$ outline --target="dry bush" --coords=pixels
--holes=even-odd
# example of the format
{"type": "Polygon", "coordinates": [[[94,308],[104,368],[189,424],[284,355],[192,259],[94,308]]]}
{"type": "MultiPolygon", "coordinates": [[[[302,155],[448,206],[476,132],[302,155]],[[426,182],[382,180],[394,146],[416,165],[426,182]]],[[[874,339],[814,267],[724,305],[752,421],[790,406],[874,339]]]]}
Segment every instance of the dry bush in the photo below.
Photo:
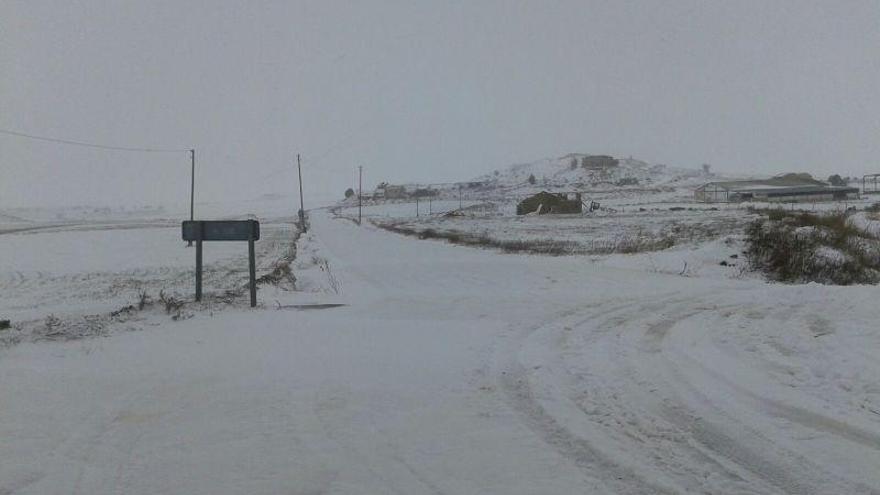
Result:
{"type": "Polygon", "coordinates": [[[274,266],[271,272],[256,279],[256,284],[258,285],[269,284],[277,286],[283,289],[295,290],[296,286],[296,278],[294,275],[289,261],[281,261],[274,266]]]}
{"type": "Polygon", "coordinates": [[[168,295],[163,291],[159,291],[159,300],[164,306],[167,314],[174,314],[178,319],[185,303],[178,299],[173,296],[168,295]]]}
{"type": "Polygon", "coordinates": [[[666,249],[675,245],[674,236],[665,234],[658,237],[640,233],[634,236],[622,236],[616,239],[602,239],[581,243],[576,241],[549,239],[506,240],[493,238],[487,234],[473,234],[451,231],[437,231],[431,228],[422,230],[395,224],[377,224],[383,229],[403,235],[418,237],[420,239],[434,239],[445,240],[453,244],[496,249],[506,253],[526,253],[559,256],[581,254],[628,254],[666,249]]]}
{"type": "Polygon", "coordinates": [[[140,311],[144,310],[146,306],[152,305],[152,299],[149,295],[146,290],[143,290],[138,293],[138,300],[137,307],[140,311]]]}
{"type": "Polygon", "coordinates": [[[773,280],[785,282],[816,282],[839,285],[878,283],[880,279],[880,244],[878,240],[848,223],[846,214],[817,215],[810,213],[773,210],[767,212],[767,219],[756,220],[746,230],[747,249],[746,254],[751,268],[765,273],[773,280]]]}

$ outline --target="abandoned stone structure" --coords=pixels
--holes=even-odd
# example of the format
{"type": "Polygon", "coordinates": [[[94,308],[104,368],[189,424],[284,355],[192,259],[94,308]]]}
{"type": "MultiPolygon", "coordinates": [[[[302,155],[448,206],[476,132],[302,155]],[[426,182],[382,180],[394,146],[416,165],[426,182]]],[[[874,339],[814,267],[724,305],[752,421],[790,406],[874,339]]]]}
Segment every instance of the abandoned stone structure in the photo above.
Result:
{"type": "Polygon", "coordinates": [[[523,215],[535,212],[539,214],[570,214],[582,212],[582,202],[580,193],[551,193],[543,191],[521,201],[517,206],[517,215],[523,215]]]}

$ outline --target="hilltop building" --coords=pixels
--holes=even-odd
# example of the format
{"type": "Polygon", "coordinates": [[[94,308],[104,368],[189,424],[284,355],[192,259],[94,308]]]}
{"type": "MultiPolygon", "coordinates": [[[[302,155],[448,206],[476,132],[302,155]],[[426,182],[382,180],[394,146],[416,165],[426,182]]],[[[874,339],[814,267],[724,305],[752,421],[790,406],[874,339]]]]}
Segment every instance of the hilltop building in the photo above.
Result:
{"type": "Polygon", "coordinates": [[[605,170],[617,167],[619,164],[619,160],[607,155],[590,155],[582,157],[581,164],[582,168],[589,170],[605,170]]]}

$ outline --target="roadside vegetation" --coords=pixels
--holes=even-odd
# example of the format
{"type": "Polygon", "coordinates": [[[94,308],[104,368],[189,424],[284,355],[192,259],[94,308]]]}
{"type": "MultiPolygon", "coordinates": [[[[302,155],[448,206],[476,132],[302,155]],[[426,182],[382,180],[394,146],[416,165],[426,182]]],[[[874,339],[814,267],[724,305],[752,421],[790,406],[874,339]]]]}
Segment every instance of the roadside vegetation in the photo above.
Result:
{"type": "Polygon", "coordinates": [[[880,282],[880,239],[854,224],[846,213],[818,214],[777,210],[765,211],[766,216],[750,224],[746,232],[746,254],[751,268],[763,272],[772,280],[791,283],[815,282],[834,285],[873,284],[880,282]]]}
{"type": "Polygon", "coordinates": [[[463,232],[431,229],[419,229],[407,226],[387,223],[376,223],[380,228],[400,234],[426,239],[444,240],[452,244],[493,249],[497,249],[505,253],[514,253],[537,254],[556,256],[596,254],[628,254],[666,249],[675,245],[675,239],[672,235],[654,236],[644,232],[633,236],[620,236],[614,239],[599,239],[581,242],[569,240],[559,240],[547,238],[527,239],[499,239],[484,233],[467,233],[463,232]]]}

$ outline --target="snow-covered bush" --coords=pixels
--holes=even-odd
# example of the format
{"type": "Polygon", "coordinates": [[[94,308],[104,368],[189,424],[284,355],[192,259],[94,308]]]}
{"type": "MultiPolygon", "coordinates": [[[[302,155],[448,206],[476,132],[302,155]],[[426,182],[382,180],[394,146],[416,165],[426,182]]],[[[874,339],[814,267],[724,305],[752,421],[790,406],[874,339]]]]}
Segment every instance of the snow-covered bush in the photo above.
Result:
{"type": "Polygon", "coordinates": [[[780,211],[768,212],[768,219],[757,220],[747,228],[747,255],[751,268],[765,272],[773,280],[792,283],[815,282],[841,285],[875,283],[880,282],[880,240],[849,222],[846,214],[819,215],[780,211]]]}

